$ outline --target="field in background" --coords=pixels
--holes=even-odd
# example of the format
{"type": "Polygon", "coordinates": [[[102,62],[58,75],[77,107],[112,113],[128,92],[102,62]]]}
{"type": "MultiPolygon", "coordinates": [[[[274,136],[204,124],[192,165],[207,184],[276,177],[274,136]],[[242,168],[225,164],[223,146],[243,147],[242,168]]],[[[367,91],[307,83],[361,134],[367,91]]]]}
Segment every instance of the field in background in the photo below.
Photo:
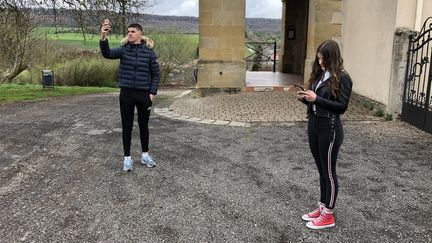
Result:
{"type": "MultiPolygon", "coordinates": [[[[77,28],[62,27],[58,28],[50,27],[40,27],[35,30],[35,34],[45,37],[49,40],[54,41],[59,44],[71,47],[83,49],[99,49],[99,41],[100,37],[99,34],[86,34],[84,40],[84,37],[77,28]]],[[[143,34],[155,40],[157,46],[157,40],[160,38],[166,38],[165,34],[166,35],[183,35],[187,37],[192,45],[198,46],[199,40],[199,34],[186,34],[166,32],[167,33],[162,33],[155,31],[151,31],[143,34]]],[[[123,36],[119,35],[109,35],[108,39],[112,47],[118,46],[123,36]]]]}

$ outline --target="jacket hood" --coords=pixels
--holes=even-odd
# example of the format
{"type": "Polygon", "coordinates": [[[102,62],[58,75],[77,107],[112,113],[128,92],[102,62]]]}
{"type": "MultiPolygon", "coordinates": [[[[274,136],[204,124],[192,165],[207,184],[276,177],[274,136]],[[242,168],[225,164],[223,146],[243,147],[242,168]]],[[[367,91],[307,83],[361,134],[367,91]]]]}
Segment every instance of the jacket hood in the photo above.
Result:
{"type": "MultiPolygon", "coordinates": [[[[141,39],[141,43],[144,43],[149,49],[153,49],[155,44],[153,40],[151,38],[144,36],[142,36],[141,39]]],[[[121,45],[126,45],[128,43],[128,39],[129,38],[125,37],[120,41],[121,45]]]]}

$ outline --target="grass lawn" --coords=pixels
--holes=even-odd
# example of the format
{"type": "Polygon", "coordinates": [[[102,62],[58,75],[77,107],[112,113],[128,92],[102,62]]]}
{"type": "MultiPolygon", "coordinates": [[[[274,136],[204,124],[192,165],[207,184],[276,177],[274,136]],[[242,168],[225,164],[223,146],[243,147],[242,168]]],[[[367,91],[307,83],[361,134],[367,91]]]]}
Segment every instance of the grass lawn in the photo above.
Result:
{"type": "MultiPolygon", "coordinates": [[[[84,40],[83,35],[79,33],[60,33],[58,34],[48,34],[47,38],[61,44],[78,48],[85,49],[99,49],[99,43],[100,35],[86,34],[86,40],[84,40]]],[[[111,47],[118,47],[120,44],[120,42],[123,37],[119,35],[109,35],[108,38],[111,47]]],[[[199,38],[198,34],[180,34],[187,38],[192,45],[197,46],[199,42],[199,38]]],[[[153,34],[149,33],[151,34],[145,35],[151,38],[157,43],[162,38],[169,38],[170,35],[180,35],[178,34],[153,34]]]]}
{"type": "MultiPolygon", "coordinates": [[[[45,36],[49,40],[55,41],[63,45],[83,49],[99,49],[99,42],[100,36],[97,34],[86,34],[85,39],[81,33],[78,28],[62,27],[55,28],[53,27],[39,27],[34,30],[35,34],[42,37],[45,36]]],[[[108,38],[111,43],[119,44],[123,36],[117,35],[112,35],[108,38]]]]}
{"type": "MultiPolygon", "coordinates": [[[[58,34],[50,34],[46,37],[50,40],[52,40],[64,45],[70,46],[83,49],[99,49],[99,42],[100,36],[98,35],[86,34],[86,39],[85,41],[81,33],[60,33],[58,34]]],[[[113,47],[119,45],[120,45],[120,40],[124,37],[120,36],[114,36],[109,36],[108,39],[110,43],[112,43],[113,47]]]]}
{"type": "MultiPolygon", "coordinates": [[[[76,28],[58,27],[60,28],[48,27],[39,27],[34,30],[34,33],[41,36],[46,35],[47,39],[54,41],[63,45],[69,46],[82,49],[99,49],[99,42],[100,36],[97,34],[85,34],[85,41],[81,32],[76,28]]],[[[169,38],[170,35],[179,35],[175,33],[153,33],[151,32],[143,34],[155,40],[157,44],[160,38],[169,38]]],[[[185,36],[193,46],[198,46],[199,38],[199,34],[179,34],[185,36]]],[[[109,35],[108,38],[110,42],[112,47],[117,47],[123,37],[120,35],[109,35]]]]}
{"type": "Polygon", "coordinates": [[[0,84],[0,104],[17,102],[20,101],[31,101],[42,100],[51,97],[65,96],[83,94],[101,93],[105,93],[118,92],[118,88],[100,87],[89,87],[67,86],[57,86],[53,89],[43,89],[42,85],[28,84],[21,85],[19,84],[0,84]]]}

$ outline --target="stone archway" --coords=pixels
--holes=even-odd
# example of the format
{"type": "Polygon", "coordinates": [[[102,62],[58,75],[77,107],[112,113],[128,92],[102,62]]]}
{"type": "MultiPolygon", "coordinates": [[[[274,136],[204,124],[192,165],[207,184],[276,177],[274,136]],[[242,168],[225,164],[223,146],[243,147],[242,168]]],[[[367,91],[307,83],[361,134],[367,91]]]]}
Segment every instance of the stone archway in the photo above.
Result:
{"type": "Polygon", "coordinates": [[[282,0],[283,4],[282,25],[282,39],[280,54],[280,70],[285,73],[303,74],[306,81],[311,69],[312,62],[315,60],[316,50],[319,44],[328,39],[336,40],[340,45],[342,24],[342,6],[343,0],[335,0],[331,1],[325,0],[282,0]]]}
{"type": "MultiPolygon", "coordinates": [[[[245,46],[245,20],[246,0],[199,0],[199,58],[196,88],[244,88],[246,83],[246,65],[244,60],[245,46]]],[[[332,39],[340,43],[342,24],[342,6],[343,0],[281,0],[283,4],[282,23],[282,40],[280,54],[280,70],[285,73],[304,74],[310,74],[311,63],[315,60],[316,48],[323,40],[332,39]]]]}
{"type": "Polygon", "coordinates": [[[309,0],[307,42],[306,58],[304,68],[305,79],[309,78],[308,76],[311,71],[311,66],[315,59],[316,51],[319,45],[326,40],[331,39],[339,43],[340,48],[343,49],[341,39],[343,19],[342,14],[342,5],[344,0],[334,0],[330,1],[326,0],[309,0]]]}

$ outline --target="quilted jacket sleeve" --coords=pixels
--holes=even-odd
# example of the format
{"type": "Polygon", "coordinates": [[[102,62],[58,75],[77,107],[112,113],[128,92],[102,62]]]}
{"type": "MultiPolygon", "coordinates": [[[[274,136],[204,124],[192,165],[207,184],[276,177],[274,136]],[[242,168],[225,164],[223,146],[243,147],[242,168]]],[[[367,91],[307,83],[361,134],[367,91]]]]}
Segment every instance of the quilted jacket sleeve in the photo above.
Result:
{"type": "Polygon", "coordinates": [[[107,39],[105,40],[100,40],[99,44],[102,55],[104,57],[108,59],[116,59],[121,58],[122,50],[120,46],[120,48],[116,48],[110,49],[109,44],[107,39]]]}
{"type": "Polygon", "coordinates": [[[157,93],[158,87],[160,80],[160,72],[159,65],[156,54],[152,51],[151,59],[151,63],[150,68],[151,78],[150,93],[154,95],[158,94],[157,93]]]}

